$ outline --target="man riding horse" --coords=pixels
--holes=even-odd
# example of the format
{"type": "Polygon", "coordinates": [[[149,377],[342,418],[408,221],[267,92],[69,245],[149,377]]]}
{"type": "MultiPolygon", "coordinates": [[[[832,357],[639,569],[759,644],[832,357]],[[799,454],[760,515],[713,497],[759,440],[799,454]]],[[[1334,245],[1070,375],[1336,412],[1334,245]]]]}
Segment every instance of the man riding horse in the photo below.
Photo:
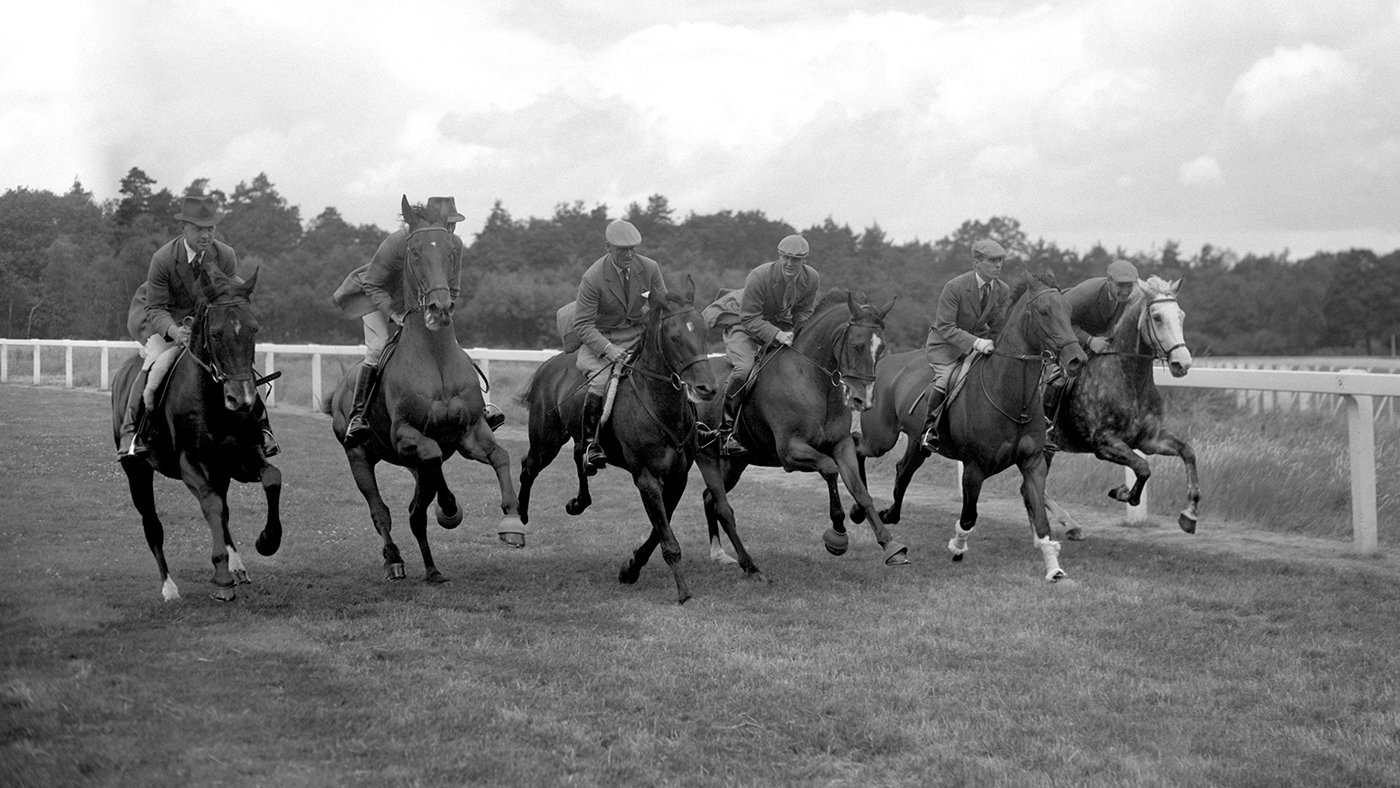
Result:
{"type": "MultiPolygon", "coordinates": [[[[152,256],[145,281],[136,291],[129,306],[128,331],[142,345],[143,363],[131,386],[120,431],[118,461],[148,455],[149,431],[153,421],[147,417],[143,396],[151,369],[161,355],[177,345],[188,346],[195,309],[199,298],[198,280],[204,268],[216,268],[236,284],[244,283],[236,274],[236,254],[231,246],[214,238],[216,225],[228,215],[220,210],[214,197],[187,195],[174,218],[180,222],[182,234],[159,248],[152,256]]],[[[273,457],[280,449],[271,431],[265,407],[259,396],[255,409],[263,432],[264,456],[273,457]]]]}
{"type": "Polygon", "coordinates": [[[925,356],[935,374],[928,391],[928,410],[920,450],[926,458],[938,451],[938,427],[952,372],[968,353],[975,351],[989,356],[995,349],[993,340],[1002,330],[1010,303],[1010,287],[999,279],[1007,251],[992,239],[982,239],[972,245],[973,270],[954,277],[943,288],[924,349],[925,356]]]}
{"type": "Polygon", "coordinates": [[[779,259],[761,264],[750,272],[742,289],[742,301],[737,319],[721,315],[715,325],[724,327],[723,335],[727,360],[732,366],[726,383],[722,419],[719,434],[723,441],[721,451],[723,455],[737,456],[747,451],[734,433],[734,426],[743,391],[759,354],[775,342],[790,348],[796,331],[813,315],[820,286],[819,272],[806,263],[810,245],[801,235],[792,234],[782,239],[778,245],[779,259]]]}
{"type": "MultiPolygon", "coordinates": [[[[1090,278],[1066,291],[1065,298],[1071,309],[1071,326],[1081,346],[1091,357],[1112,351],[1112,333],[1132,298],[1138,284],[1138,271],[1128,260],[1116,259],[1107,266],[1106,276],[1090,278]]],[[[1065,376],[1059,375],[1046,384],[1045,405],[1050,426],[1046,441],[1047,451],[1059,451],[1059,430],[1054,416],[1068,381],[1065,376]]]]}
{"type": "Polygon", "coordinates": [[[582,431],[588,442],[585,455],[586,474],[591,475],[606,465],[606,455],[599,443],[605,400],[609,386],[620,366],[641,339],[645,325],[644,315],[648,299],[667,296],[667,290],[658,265],[654,260],[637,254],[635,249],[642,241],[639,231],[629,221],[615,220],[604,229],[607,252],[584,272],[577,292],[574,328],[582,344],[577,353],[576,366],[586,376],[588,387],[583,408],[582,431]]]}
{"type": "MultiPolygon", "coordinates": [[[[353,447],[373,434],[366,416],[367,406],[378,378],[380,360],[393,330],[402,325],[407,312],[403,291],[403,273],[410,229],[406,226],[391,234],[381,243],[371,261],[351,272],[334,294],[335,302],[348,316],[362,318],[366,352],[356,379],[354,401],[345,439],[345,446],[353,447]]],[[[455,224],[465,218],[456,211],[454,197],[429,197],[425,207],[430,215],[443,219],[459,259],[464,245],[455,234],[455,224]]],[[[488,425],[494,432],[504,421],[504,414],[496,406],[487,404],[485,412],[488,425]]],[[[455,302],[460,292],[460,281],[451,283],[450,298],[455,302]]]]}

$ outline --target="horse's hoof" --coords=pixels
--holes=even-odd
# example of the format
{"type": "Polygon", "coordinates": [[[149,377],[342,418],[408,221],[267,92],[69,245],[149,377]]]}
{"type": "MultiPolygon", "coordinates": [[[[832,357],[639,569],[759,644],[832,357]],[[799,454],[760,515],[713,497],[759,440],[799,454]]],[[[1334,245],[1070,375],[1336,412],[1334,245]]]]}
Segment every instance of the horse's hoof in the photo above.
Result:
{"type": "Polygon", "coordinates": [[[569,500],[565,506],[566,513],[572,516],[576,516],[582,513],[587,507],[587,505],[580,502],[579,499],[575,498],[569,500]]]}
{"type": "Polygon", "coordinates": [[[1121,486],[1110,490],[1107,494],[1111,499],[1121,502],[1127,502],[1128,498],[1128,488],[1125,486],[1121,486]]]}
{"type": "Polygon", "coordinates": [[[236,598],[236,594],[232,585],[227,586],[216,586],[210,595],[213,600],[224,602],[231,602],[236,598]]]}
{"type": "Polygon", "coordinates": [[[879,511],[882,524],[890,525],[898,524],[900,519],[900,514],[890,509],[885,509],[879,511]]]}
{"type": "Polygon", "coordinates": [[[1060,569],[1055,569],[1055,570],[1048,572],[1045,579],[1050,582],[1055,582],[1067,578],[1067,573],[1060,569]]]}
{"type": "Polygon", "coordinates": [[[1178,520],[1178,524],[1182,531],[1188,534],[1194,534],[1196,531],[1198,518],[1186,511],[1182,511],[1179,515],[1178,520]]]}
{"type": "Polygon", "coordinates": [[[500,541],[513,548],[524,548],[526,545],[526,539],[524,533],[514,532],[507,532],[503,531],[498,534],[500,541]]]}
{"type": "Polygon", "coordinates": [[[255,548],[260,555],[267,556],[271,556],[277,553],[280,548],[281,536],[280,532],[276,534],[271,534],[265,530],[257,537],[255,544],[255,548]]]}
{"type": "Polygon", "coordinates": [[[404,565],[401,563],[390,564],[385,567],[385,576],[386,580],[401,580],[406,577],[404,565]]]}
{"type": "Polygon", "coordinates": [[[731,556],[727,552],[721,551],[711,553],[711,561],[720,565],[731,565],[738,564],[738,560],[731,556]]]}
{"type": "Polygon", "coordinates": [[[864,508],[858,505],[853,505],[850,510],[849,515],[853,524],[860,524],[864,522],[866,518],[866,514],[864,508]]]}
{"type": "Polygon", "coordinates": [[[747,575],[745,579],[766,585],[771,585],[772,581],[768,578],[759,570],[755,570],[747,575]]]}
{"type": "Polygon", "coordinates": [[[1086,538],[1081,528],[1079,527],[1074,527],[1065,530],[1064,538],[1071,541],[1081,541],[1086,538]]]}
{"type": "Polygon", "coordinates": [[[444,511],[440,505],[437,505],[436,514],[439,525],[443,528],[449,530],[454,529],[463,521],[463,512],[462,507],[458,506],[450,513],[444,511]]]}
{"type": "Polygon", "coordinates": [[[897,566],[908,565],[910,562],[907,556],[908,552],[908,547],[894,540],[890,540],[885,546],[883,557],[885,565],[890,566],[897,566]]]}
{"type": "Polygon", "coordinates": [[[425,582],[433,584],[441,584],[449,582],[448,578],[435,569],[425,574],[425,582]]]}
{"type": "Polygon", "coordinates": [[[828,528],[824,533],[822,537],[825,548],[831,555],[836,556],[844,555],[848,548],[849,540],[847,534],[837,532],[832,528],[828,528]]]}
{"type": "Polygon", "coordinates": [[[639,576],[639,572],[631,567],[630,563],[623,565],[619,572],[618,579],[619,583],[630,585],[636,583],[639,576]]]}
{"type": "Polygon", "coordinates": [[[692,594],[687,593],[679,596],[677,601],[678,605],[683,605],[692,598],[692,594]]]}
{"type": "Polygon", "coordinates": [[[247,571],[243,569],[238,569],[233,572],[234,582],[235,585],[244,584],[248,584],[251,582],[247,571]]]}

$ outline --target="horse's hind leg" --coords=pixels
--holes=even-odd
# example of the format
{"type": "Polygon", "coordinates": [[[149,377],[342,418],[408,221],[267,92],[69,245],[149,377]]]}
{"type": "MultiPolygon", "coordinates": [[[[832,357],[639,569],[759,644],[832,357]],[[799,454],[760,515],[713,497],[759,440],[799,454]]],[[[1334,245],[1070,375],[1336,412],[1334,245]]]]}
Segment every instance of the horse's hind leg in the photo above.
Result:
{"type": "MultiPolygon", "coordinates": [[[[1065,508],[1050,498],[1048,494],[1048,480],[1047,483],[1047,491],[1044,497],[1044,503],[1048,518],[1062,527],[1066,539],[1072,541],[1082,541],[1085,537],[1081,526],[1065,508]]],[[[1047,478],[1054,459],[1055,452],[1051,451],[1044,451],[1047,478]]]]}
{"type": "Polygon", "coordinates": [[[953,561],[961,561],[968,548],[967,543],[968,537],[978,518],[977,504],[985,477],[981,468],[974,463],[965,464],[962,480],[962,489],[963,501],[958,523],[955,526],[955,534],[947,546],[953,561]]]}
{"type": "Polygon", "coordinates": [[[164,532],[163,525],[157,514],[153,492],[154,471],[148,462],[141,460],[126,460],[121,465],[127,477],[130,492],[134,505],[141,517],[147,543],[156,561],[161,582],[161,593],[166,602],[180,599],[178,587],[169,572],[167,562],[163,552],[164,532]]]}
{"type": "Polygon", "coordinates": [[[437,496],[438,490],[446,486],[442,477],[441,459],[435,462],[426,462],[415,469],[411,468],[416,482],[414,496],[409,508],[409,524],[410,530],[418,544],[424,565],[425,581],[431,583],[447,583],[447,578],[436,568],[427,536],[427,508],[437,496]]]}
{"type": "Polygon", "coordinates": [[[211,581],[214,587],[211,597],[219,601],[231,601],[237,597],[234,591],[235,579],[230,569],[228,526],[229,509],[226,498],[230,479],[224,478],[209,479],[187,457],[181,457],[180,463],[183,480],[190,491],[197,498],[209,528],[211,539],[211,562],[213,566],[213,576],[211,581]]]}
{"type": "Polygon", "coordinates": [[[267,509],[267,519],[263,530],[255,541],[255,548],[260,555],[267,556],[274,555],[279,549],[282,536],[282,524],[280,518],[280,494],[282,486],[282,477],[280,469],[268,462],[263,468],[260,478],[260,482],[265,494],[267,509]]]}
{"type": "Polygon", "coordinates": [[[405,578],[405,570],[402,555],[391,537],[391,528],[392,520],[390,511],[382,498],[374,471],[374,463],[370,461],[362,447],[346,450],[354,482],[367,503],[375,530],[381,537],[385,579],[396,580],[405,578]]]}
{"type": "MultiPolygon", "coordinates": [[[[712,456],[697,461],[706,487],[702,494],[710,540],[711,558],[719,563],[738,563],[746,577],[767,582],[767,578],[763,575],[747,552],[737,532],[737,524],[733,509],[728,500],[724,477],[712,456]],[[724,552],[718,534],[718,527],[722,527],[737,555],[737,561],[724,552]]],[[[717,452],[716,447],[710,450],[717,452]]]]}
{"type": "Polygon", "coordinates": [[[587,471],[584,460],[585,444],[581,440],[574,443],[573,455],[579,486],[576,497],[567,502],[565,508],[568,515],[579,515],[591,505],[591,496],[589,488],[587,471]]]}
{"type": "Polygon", "coordinates": [[[1061,545],[1051,538],[1051,531],[1045,507],[1045,490],[1046,468],[1043,454],[1037,452],[1018,463],[1023,479],[1021,487],[1022,496],[1035,537],[1035,544],[1041,550],[1046,570],[1046,580],[1053,582],[1065,578],[1066,574],[1060,566],[1058,560],[1061,545]]]}

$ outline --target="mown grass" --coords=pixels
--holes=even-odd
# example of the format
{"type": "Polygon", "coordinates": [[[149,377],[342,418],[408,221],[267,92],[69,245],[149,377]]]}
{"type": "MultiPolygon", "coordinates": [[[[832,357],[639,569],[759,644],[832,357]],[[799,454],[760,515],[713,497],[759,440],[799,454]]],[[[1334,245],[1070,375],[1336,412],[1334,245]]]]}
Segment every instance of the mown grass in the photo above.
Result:
{"type": "MultiPolygon", "coordinates": [[[[6,785],[1086,785],[1393,785],[1400,781],[1400,628],[1400,575],[1391,563],[1349,558],[1343,571],[1300,554],[1266,557],[1199,549],[1224,522],[1189,538],[1169,518],[1127,530],[1083,504],[1092,537],[1061,554],[1072,582],[1045,584],[1018,499],[990,492],[967,560],[953,565],[941,549],[958,506],[950,475],[917,479],[897,535],[911,547],[913,566],[889,570],[863,525],[847,557],[826,556],[818,536],[827,525],[824,487],[815,476],[751,470],[732,496],[746,542],[773,585],[745,583],[734,568],[707,563],[696,476],[675,519],[695,600],[678,608],[669,573],[656,557],[634,588],[616,584],[616,568],[644,536],[644,518],[629,478],[613,469],[596,477],[594,509],[575,519],[562,514],[573,471],[557,461],[536,485],[530,547],[515,552],[494,541],[498,496],[487,468],[454,460],[448,472],[467,508],[468,521],[452,533],[430,526],[435,555],[452,584],[428,586],[403,519],[410,479],[397,468],[380,475],[411,574],[407,582],[382,581],[378,542],[324,417],[274,413],[284,447],[286,541],[275,558],[244,554],[255,582],[228,606],[207,599],[208,535],[191,496],[175,481],[157,485],[171,563],[186,598],[161,603],[153,565],[111,452],[105,396],[0,385],[0,435],[13,450],[0,457],[0,542],[9,570],[0,577],[0,782],[6,785]]],[[[234,535],[247,546],[261,523],[261,494],[239,486],[231,500],[234,535]]],[[[525,449],[517,421],[501,434],[517,461],[525,449]]],[[[887,491],[890,477],[877,468],[873,485],[887,491]]]]}

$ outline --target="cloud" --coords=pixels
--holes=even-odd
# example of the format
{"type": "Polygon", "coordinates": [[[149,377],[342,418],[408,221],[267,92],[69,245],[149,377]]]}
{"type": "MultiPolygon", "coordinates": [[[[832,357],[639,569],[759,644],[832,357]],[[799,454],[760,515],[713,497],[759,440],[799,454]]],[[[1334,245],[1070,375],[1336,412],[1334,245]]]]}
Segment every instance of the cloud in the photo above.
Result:
{"type": "Polygon", "coordinates": [[[1236,80],[1230,95],[1242,120],[1253,125],[1275,113],[1304,109],[1316,98],[1355,90],[1361,74],[1360,69],[1349,61],[1338,51],[1308,43],[1296,48],[1277,47],[1272,54],[1257,61],[1236,80]]]}
{"type": "Polygon", "coordinates": [[[1189,186],[1211,185],[1219,183],[1222,175],[1220,164],[1212,155],[1203,155],[1181,165],[1179,172],[1179,179],[1182,184],[1189,186]]]}

